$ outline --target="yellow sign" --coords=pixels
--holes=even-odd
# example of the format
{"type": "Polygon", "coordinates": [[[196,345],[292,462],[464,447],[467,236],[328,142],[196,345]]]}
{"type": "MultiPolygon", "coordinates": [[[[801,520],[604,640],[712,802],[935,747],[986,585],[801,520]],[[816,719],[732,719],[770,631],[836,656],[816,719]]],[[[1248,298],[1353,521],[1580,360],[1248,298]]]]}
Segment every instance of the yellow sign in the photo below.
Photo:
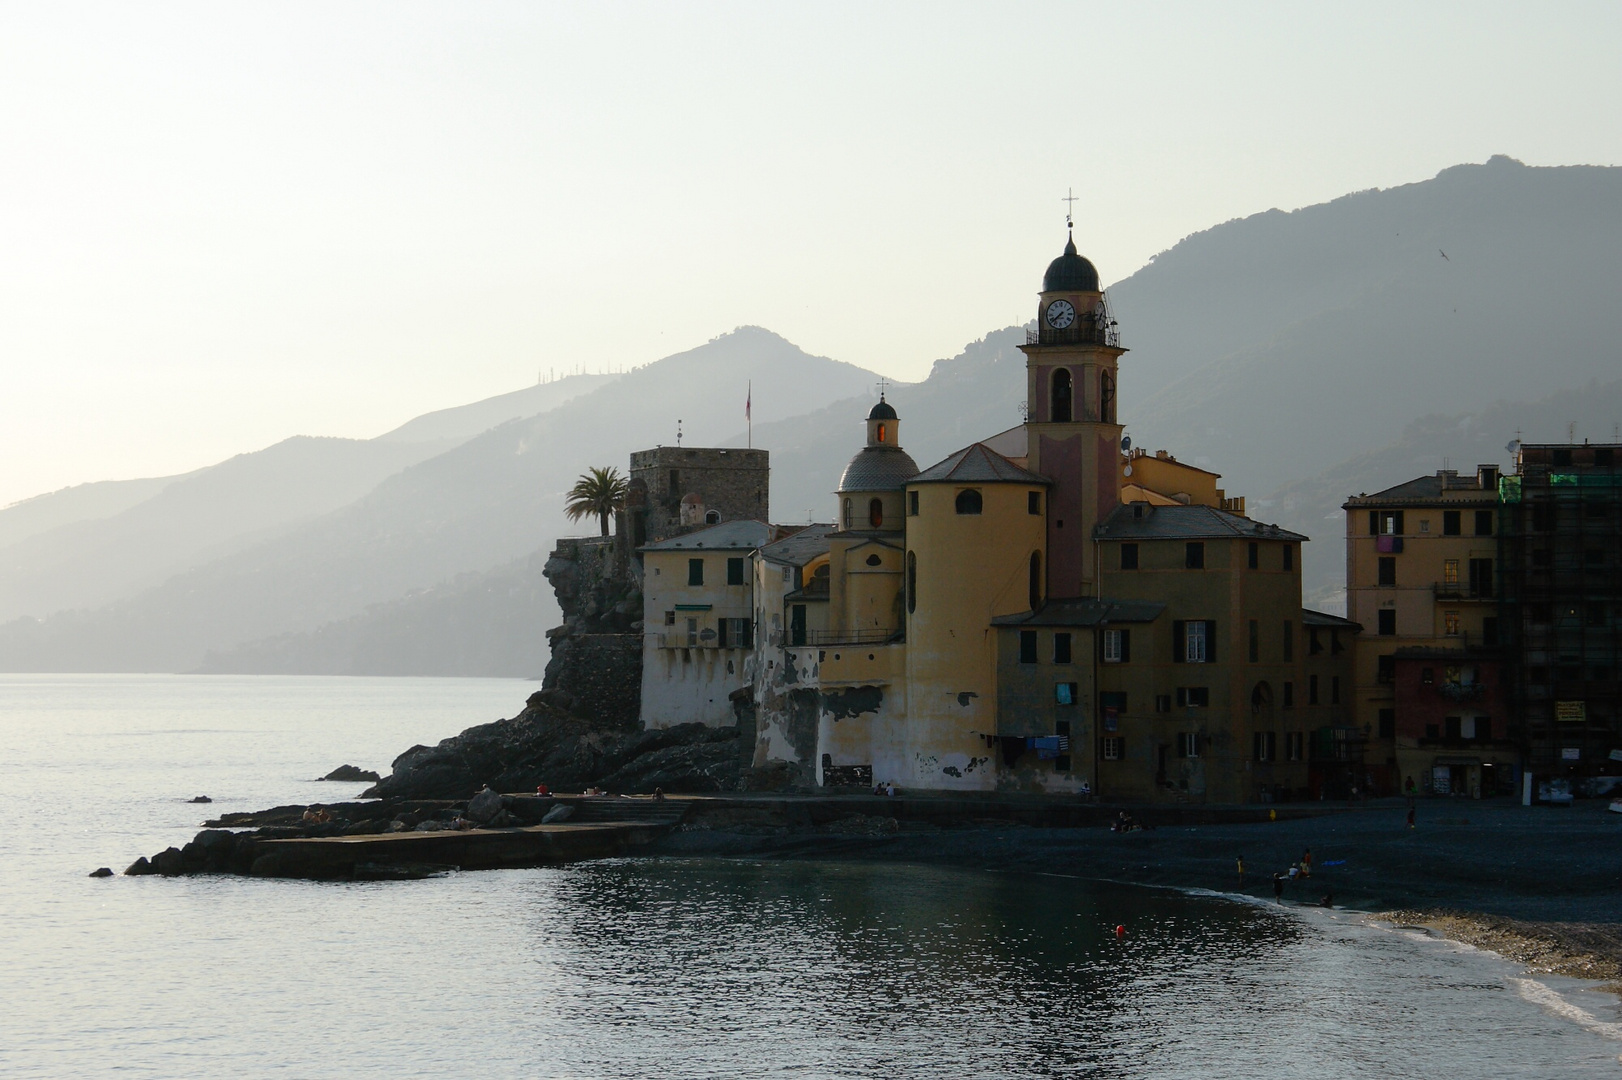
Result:
{"type": "Polygon", "coordinates": [[[1556,701],[1555,706],[1555,717],[1558,722],[1574,722],[1579,723],[1586,722],[1586,701],[1556,701]]]}

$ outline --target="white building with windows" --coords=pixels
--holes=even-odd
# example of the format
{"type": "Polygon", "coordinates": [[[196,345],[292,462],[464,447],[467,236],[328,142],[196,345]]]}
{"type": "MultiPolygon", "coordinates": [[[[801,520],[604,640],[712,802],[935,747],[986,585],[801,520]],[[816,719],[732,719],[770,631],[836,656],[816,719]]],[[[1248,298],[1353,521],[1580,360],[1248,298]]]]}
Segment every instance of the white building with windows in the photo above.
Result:
{"type": "Polygon", "coordinates": [[[770,526],[756,520],[732,521],[664,540],[639,549],[643,562],[643,659],[641,719],[645,730],[692,722],[725,727],[736,723],[731,694],[749,685],[745,664],[754,650],[753,552],[770,540],[770,526]]]}

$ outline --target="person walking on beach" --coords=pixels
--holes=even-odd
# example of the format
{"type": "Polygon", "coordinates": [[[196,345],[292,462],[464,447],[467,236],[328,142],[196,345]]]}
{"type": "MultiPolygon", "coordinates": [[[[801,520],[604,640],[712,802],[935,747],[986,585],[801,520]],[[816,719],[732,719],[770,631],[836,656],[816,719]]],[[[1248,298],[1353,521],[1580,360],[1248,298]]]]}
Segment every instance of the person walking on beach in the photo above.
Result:
{"type": "Polygon", "coordinates": [[[1310,848],[1306,848],[1300,861],[1301,877],[1311,877],[1312,855],[1310,848]]]}
{"type": "Polygon", "coordinates": [[[1244,882],[1244,862],[1242,854],[1238,856],[1236,861],[1238,877],[1241,888],[1244,882]]]}
{"type": "Polygon", "coordinates": [[[1407,812],[1406,821],[1407,828],[1411,829],[1415,829],[1415,817],[1416,811],[1411,805],[1407,812]]]}
{"type": "Polygon", "coordinates": [[[1276,902],[1281,903],[1284,889],[1284,879],[1281,873],[1275,872],[1273,876],[1273,891],[1276,902]]]}

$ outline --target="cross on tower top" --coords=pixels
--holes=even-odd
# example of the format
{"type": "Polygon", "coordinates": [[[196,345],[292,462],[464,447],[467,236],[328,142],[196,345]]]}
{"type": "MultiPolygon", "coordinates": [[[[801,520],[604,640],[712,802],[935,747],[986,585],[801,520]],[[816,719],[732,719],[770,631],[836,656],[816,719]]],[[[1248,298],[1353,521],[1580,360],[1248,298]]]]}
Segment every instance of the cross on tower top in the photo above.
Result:
{"type": "Polygon", "coordinates": [[[884,399],[887,387],[889,384],[887,379],[882,376],[876,385],[880,392],[881,400],[884,399]]]}
{"type": "Polygon", "coordinates": [[[1073,194],[1073,188],[1067,188],[1067,196],[1060,200],[1067,203],[1066,221],[1067,229],[1073,229],[1073,204],[1077,199],[1073,194]]]}

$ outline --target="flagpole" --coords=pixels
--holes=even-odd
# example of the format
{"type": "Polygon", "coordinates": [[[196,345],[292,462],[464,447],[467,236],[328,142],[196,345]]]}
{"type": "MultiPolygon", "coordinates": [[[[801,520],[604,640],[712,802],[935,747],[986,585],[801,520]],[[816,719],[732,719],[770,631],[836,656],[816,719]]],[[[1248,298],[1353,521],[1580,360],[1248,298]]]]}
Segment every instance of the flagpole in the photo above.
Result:
{"type": "Polygon", "coordinates": [[[748,388],[746,396],[746,418],[748,434],[747,439],[748,448],[752,449],[752,379],[748,381],[748,388]]]}

